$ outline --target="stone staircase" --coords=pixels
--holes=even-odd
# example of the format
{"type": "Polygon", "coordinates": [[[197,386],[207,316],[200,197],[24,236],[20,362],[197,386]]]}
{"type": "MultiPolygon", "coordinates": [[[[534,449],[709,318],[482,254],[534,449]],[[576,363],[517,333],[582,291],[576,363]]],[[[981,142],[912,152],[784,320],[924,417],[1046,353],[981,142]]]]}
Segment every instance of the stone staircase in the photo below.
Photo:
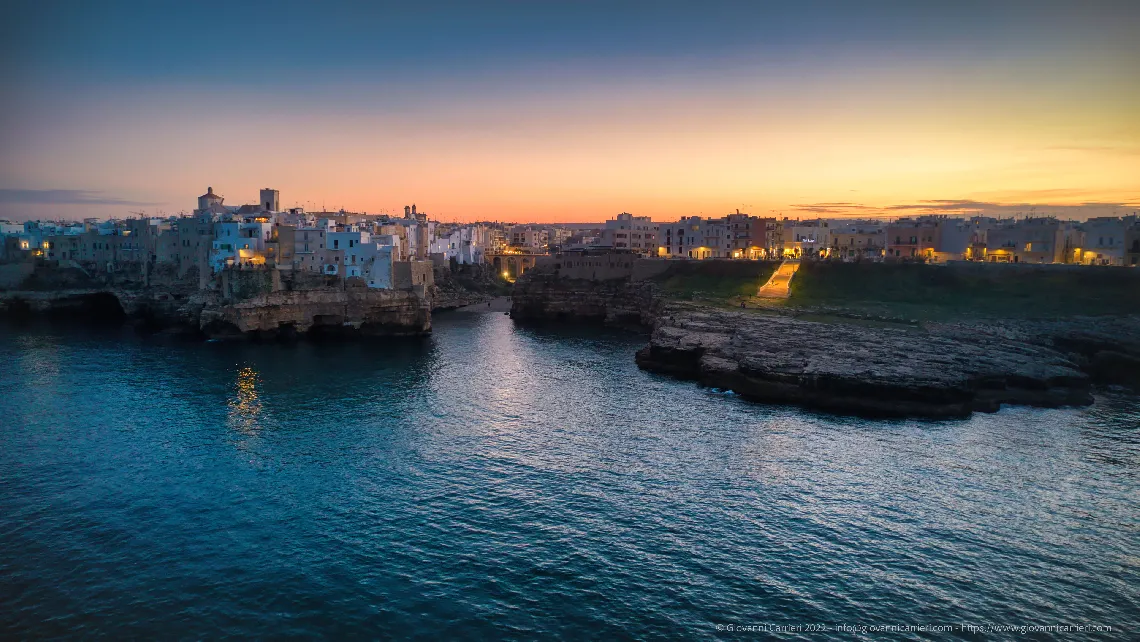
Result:
{"type": "Polygon", "coordinates": [[[766,283],[760,287],[757,296],[771,298],[789,298],[790,294],[790,283],[800,264],[798,260],[784,260],[766,283]]]}

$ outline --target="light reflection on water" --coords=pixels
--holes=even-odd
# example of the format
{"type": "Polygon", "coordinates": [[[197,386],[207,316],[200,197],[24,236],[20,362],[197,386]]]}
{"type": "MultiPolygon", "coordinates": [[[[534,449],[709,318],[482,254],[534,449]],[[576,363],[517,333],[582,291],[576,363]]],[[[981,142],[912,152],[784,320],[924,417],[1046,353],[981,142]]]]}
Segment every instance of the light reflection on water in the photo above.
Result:
{"type": "Polygon", "coordinates": [[[258,394],[257,387],[259,378],[257,372],[251,367],[243,367],[238,370],[234,390],[234,394],[228,403],[230,409],[228,423],[234,430],[246,436],[255,436],[260,430],[259,418],[262,412],[262,407],[258,394]]]}
{"type": "Polygon", "coordinates": [[[958,422],[870,421],[754,404],[638,370],[631,360],[643,337],[590,331],[517,329],[501,314],[437,316],[433,338],[318,345],[177,344],[77,332],[29,331],[0,335],[0,600],[0,630],[16,636],[117,634],[128,637],[293,635],[343,637],[693,637],[713,634],[716,622],[1092,622],[1137,626],[1140,572],[1134,544],[1140,529],[1140,407],[1135,396],[1107,392],[1091,409],[1011,409],[958,422]]]}

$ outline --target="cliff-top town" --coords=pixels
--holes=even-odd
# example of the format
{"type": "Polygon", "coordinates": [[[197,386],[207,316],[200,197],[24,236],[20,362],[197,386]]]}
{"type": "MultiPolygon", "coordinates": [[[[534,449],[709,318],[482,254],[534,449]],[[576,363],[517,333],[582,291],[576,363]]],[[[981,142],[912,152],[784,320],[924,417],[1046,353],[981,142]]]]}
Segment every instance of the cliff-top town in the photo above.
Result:
{"type": "Polygon", "coordinates": [[[281,209],[278,190],[261,189],[258,204],[229,205],[209,187],[190,216],[71,221],[0,222],[0,262],[25,263],[37,260],[111,271],[118,266],[140,262],[175,269],[180,277],[197,267],[201,286],[207,287],[209,277],[227,269],[276,269],[362,279],[370,289],[408,288],[431,281],[432,264],[489,264],[511,281],[541,261],[542,255],[570,252],[612,252],[673,259],[752,259],[813,258],[847,261],[922,261],[932,263],[971,261],[1013,263],[1136,266],[1140,261],[1140,219],[1135,215],[1094,218],[1080,222],[1045,216],[1016,218],[925,216],[892,220],[800,219],[755,216],[738,212],[719,218],[688,217],[671,223],[623,213],[596,226],[491,223],[447,224],[434,221],[414,205],[406,206],[402,217],[346,212],[307,212],[300,208],[281,209]]]}

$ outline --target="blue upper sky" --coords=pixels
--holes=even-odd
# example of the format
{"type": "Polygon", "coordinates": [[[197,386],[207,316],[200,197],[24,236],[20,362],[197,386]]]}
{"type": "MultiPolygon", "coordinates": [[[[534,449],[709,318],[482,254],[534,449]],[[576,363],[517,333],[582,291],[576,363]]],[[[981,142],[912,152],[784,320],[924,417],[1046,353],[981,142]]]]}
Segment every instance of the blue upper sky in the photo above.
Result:
{"type": "Polygon", "coordinates": [[[897,55],[970,59],[1072,49],[1137,53],[1135,26],[1140,3],[944,2],[473,2],[362,3],[358,2],[53,2],[10,0],[4,4],[0,33],[4,75],[10,80],[70,79],[75,81],[126,80],[143,81],[183,79],[229,83],[281,82],[321,74],[369,79],[380,76],[451,75],[553,65],[630,68],[755,62],[844,64],[844,57],[882,60],[897,55]]]}

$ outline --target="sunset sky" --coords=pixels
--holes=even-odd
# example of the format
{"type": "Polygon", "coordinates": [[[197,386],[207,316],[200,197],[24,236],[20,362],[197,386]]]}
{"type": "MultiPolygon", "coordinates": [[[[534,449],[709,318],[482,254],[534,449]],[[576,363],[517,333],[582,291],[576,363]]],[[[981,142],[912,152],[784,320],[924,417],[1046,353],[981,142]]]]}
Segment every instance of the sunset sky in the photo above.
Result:
{"type": "Polygon", "coordinates": [[[412,201],[440,220],[598,221],[626,211],[664,221],[692,214],[721,215],[734,210],[793,216],[1036,211],[1080,218],[1140,209],[1140,3],[859,2],[590,2],[402,3],[365,9],[360,3],[8,2],[0,7],[0,216],[20,219],[188,212],[209,185],[232,205],[256,201],[259,187],[278,188],[285,206],[393,213],[412,201]]]}

